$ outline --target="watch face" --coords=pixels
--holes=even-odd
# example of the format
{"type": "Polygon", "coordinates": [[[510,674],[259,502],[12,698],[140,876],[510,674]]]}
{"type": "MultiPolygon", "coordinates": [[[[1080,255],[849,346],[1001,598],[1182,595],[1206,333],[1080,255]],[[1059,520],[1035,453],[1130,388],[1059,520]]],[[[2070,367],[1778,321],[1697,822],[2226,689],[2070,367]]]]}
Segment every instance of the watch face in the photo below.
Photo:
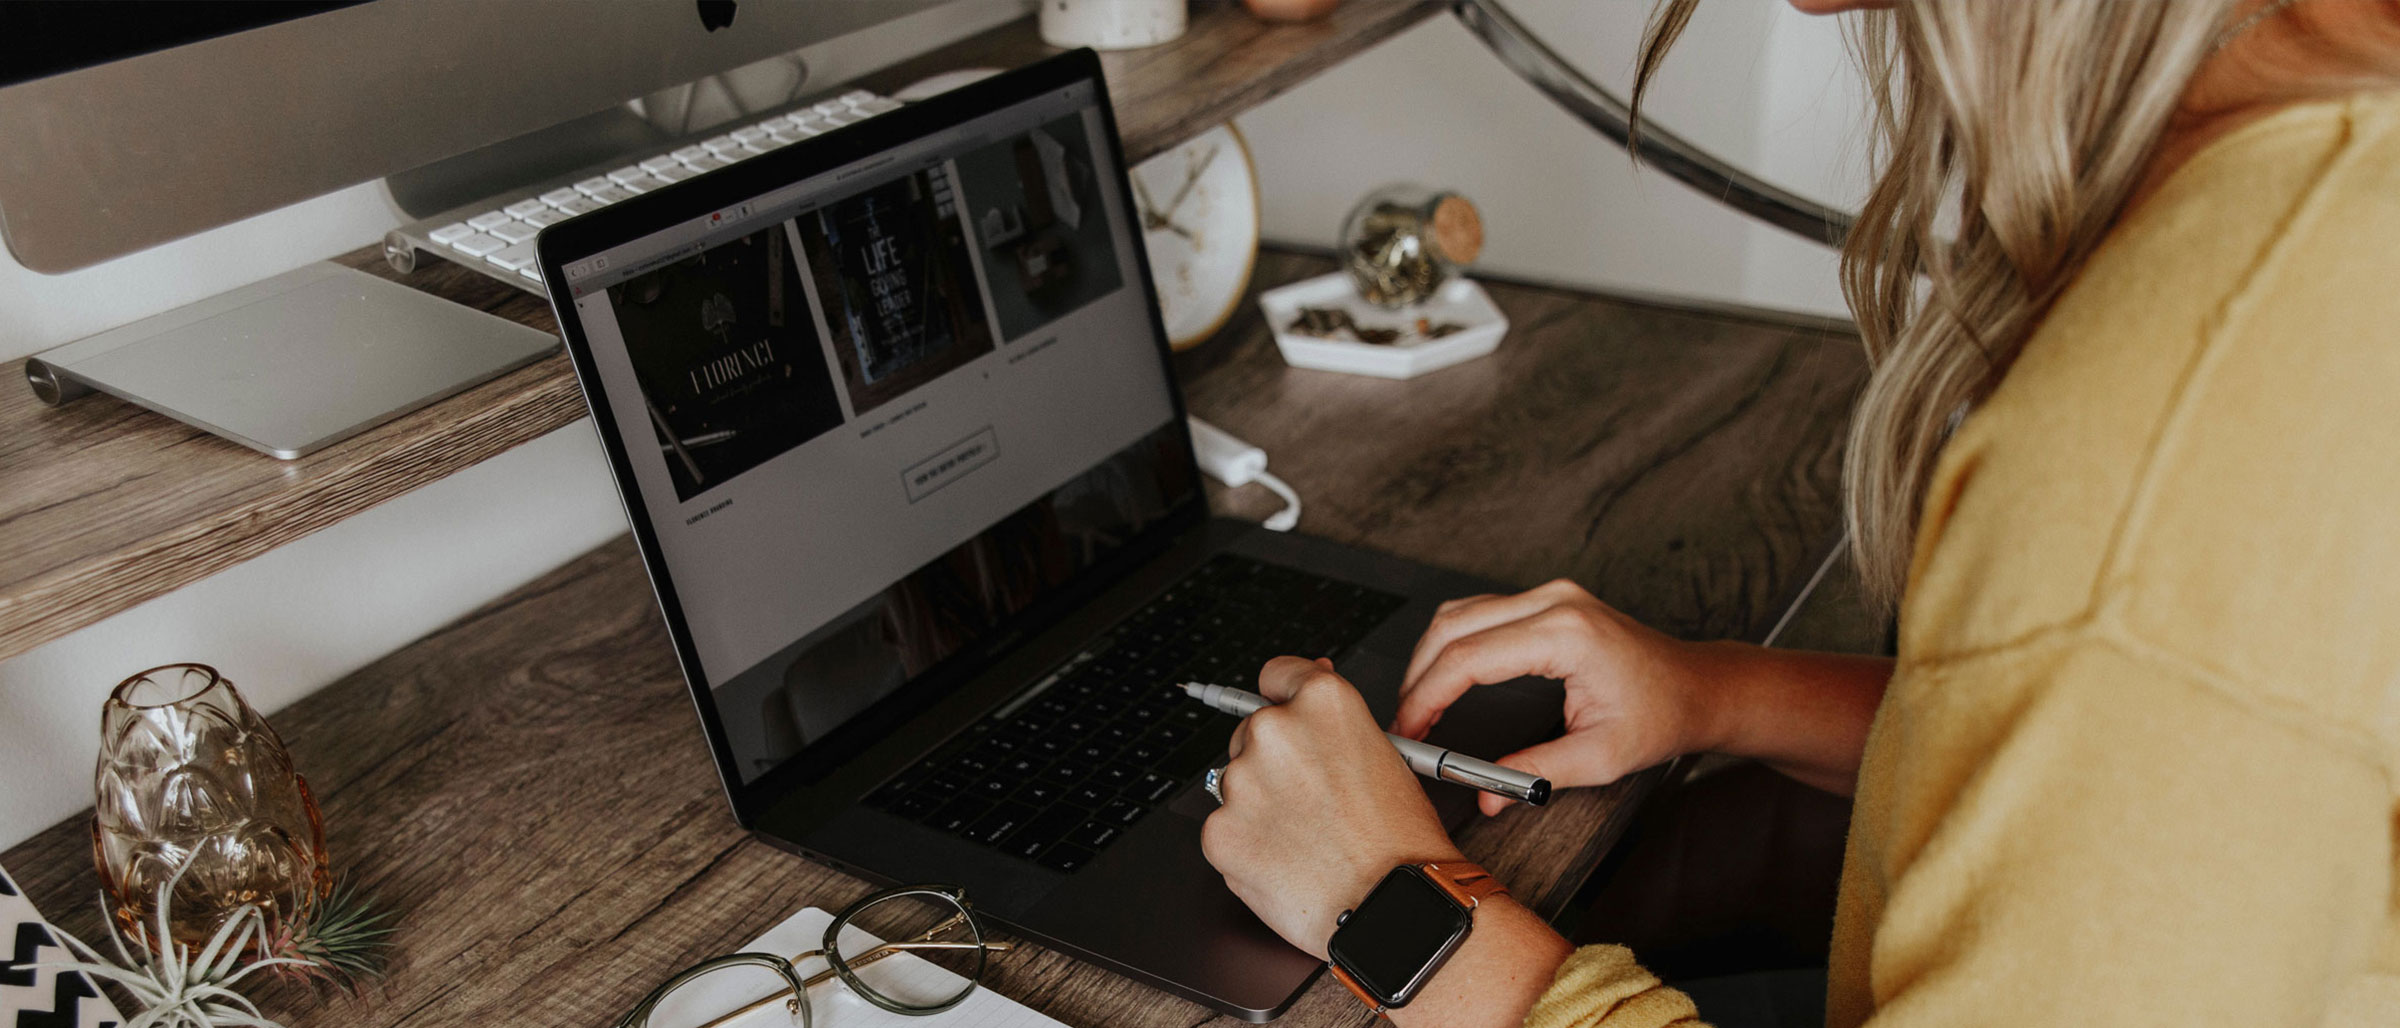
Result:
{"type": "Polygon", "coordinates": [[[1338,929],[1327,946],[1330,959],[1388,1008],[1404,1005],[1466,936],[1471,924],[1471,913],[1445,894],[1414,866],[1396,867],[1338,929]]]}

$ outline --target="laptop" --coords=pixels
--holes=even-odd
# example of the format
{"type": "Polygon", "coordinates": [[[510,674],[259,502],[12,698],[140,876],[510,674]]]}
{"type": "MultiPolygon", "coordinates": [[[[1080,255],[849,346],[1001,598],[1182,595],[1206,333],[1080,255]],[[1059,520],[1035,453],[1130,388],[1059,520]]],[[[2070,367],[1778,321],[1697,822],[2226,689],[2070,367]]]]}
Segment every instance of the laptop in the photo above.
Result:
{"type": "MultiPolygon", "coordinates": [[[[1172,688],[1184,679],[1246,684],[1273,655],[1329,656],[1387,719],[1413,645],[1442,599],[1497,589],[1491,582],[1208,514],[1099,62],[1089,50],[1063,54],[555,225],[539,235],[540,268],[735,816],[768,841],[875,882],[961,884],[981,909],[1020,935],[1227,1013],[1258,1022],[1282,1013],[1323,967],[1276,936],[1243,906],[1200,854],[1200,827],[1216,804],[1198,785],[1235,725],[1172,688]]],[[[1558,685],[1528,681],[1477,690],[1440,724],[1437,742],[1494,758],[1559,731],[1558,685]]],[[[1454,827],[1473,815],[1471,792],[1431,782],[1437,807],[1454,827]]]]}

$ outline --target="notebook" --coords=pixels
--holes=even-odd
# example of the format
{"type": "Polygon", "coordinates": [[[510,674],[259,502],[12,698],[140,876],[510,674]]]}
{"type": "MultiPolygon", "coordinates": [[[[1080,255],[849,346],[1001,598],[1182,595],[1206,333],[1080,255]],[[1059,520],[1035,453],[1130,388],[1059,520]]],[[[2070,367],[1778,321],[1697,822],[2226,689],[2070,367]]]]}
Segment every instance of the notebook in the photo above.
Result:
{"type": "MultiPolygon", "coordinates": [[[[979,988],[956,1008],[932,1017],[895,1015],[865,1002],[844,986],[829,982],[810,991],[815,1028],[1063,1028],[1063,1023],[1044,1016],[988,988],[979,988]]],[[[746,976],[706,976],[675,992],[654,1014],[654,1023],[696,1023],[718,1012],[736,1009],[760,997],[741,993],[746,976]]],[[[962,979],[948,970],[912,955],[900,954],[859,969],[860,977],[895,996],[953,994],[962,979]]],[[[743,951],[767,952],[787,956],[818,948],[833,915],[823,909],[806,907],[743,947],[743,951]]],[[[795,1022],[780,1005],[771,1005],[725,1028],[787,1028],[795,1022]]],[[[857,927],[849,927],[839,941],[846,953],[866,952],[880,941],[857,927]]],[[[803,976],[823,970],[822,962],[811,959],[800,969],[803,976]]]]}

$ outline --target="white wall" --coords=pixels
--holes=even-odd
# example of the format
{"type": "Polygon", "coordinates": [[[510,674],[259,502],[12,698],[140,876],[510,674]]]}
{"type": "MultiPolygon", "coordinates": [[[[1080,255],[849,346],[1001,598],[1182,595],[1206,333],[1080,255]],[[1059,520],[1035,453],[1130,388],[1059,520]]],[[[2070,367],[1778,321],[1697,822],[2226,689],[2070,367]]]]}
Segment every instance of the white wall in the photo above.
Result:
{"type": "MultiPolygon", "coordinates": [[[[1842,315],[1832,252],[1749,221],[1654,171],[1636,170],[1624,153],[1516,78],[1453,18],[1441,15],[1237,119],[1260,167],[1264,233],[1271,239],[1330,246],[1342,215],[1369,188],[1395,179],[1453,188],[1477,202],[1487,225],[1483,269],[1507,275],[1605,289],[1636,290],[1842,315]]],[[[1651,118],[1726,158],[1807,195],[1853,207],[1864,194],[1860,93],[1834,20],[1805,16],[1771,0],[1715,0],[1703,4],[1655,83],[1646,107],[1651,118]]],[[[1509,9],[1582,71],[1625,96],[1649,0],[1508,0],[1509,9]]]]}
{"type": "MultiPolygon", "coordinates": [[[[270,713],[625,531],[624,520],[589,420],[582,420],[508,453],[114,617],[0,663],[0,848],[6,848],[90,805],[100,703],[113,685],[136,670],[178,660],[209,663],[226,673],[258,708],[270,713]]],[[[0,251],[0,360],[11,360],[379,240],[402,217],[380,183],[370,183],[69,274],[50,277],[29,271],[0,251]]],[[[802,51],[815,90],[1023,13],[1024,0],[965,0],[802,51]]]]}

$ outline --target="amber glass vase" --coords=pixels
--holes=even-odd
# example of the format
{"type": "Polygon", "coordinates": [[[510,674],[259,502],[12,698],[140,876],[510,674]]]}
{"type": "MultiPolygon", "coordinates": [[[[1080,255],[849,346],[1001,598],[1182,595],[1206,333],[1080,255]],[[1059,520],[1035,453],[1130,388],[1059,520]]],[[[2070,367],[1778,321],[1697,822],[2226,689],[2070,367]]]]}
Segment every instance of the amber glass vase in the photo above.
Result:
{"type": "Polygon", "coordinates": [[[126,929],[153,927],[159,885],[174,880],[168,930],[177,941],[200,947],[244,903],[258,906],[273,930],[303,923],[330,885],[319,809],[279,736],[222,675],[207,666],[180,663],[145,671],[122,682],[103,705],[101,746],[96,769],[95,859],[114,915],[126,929]]]}

